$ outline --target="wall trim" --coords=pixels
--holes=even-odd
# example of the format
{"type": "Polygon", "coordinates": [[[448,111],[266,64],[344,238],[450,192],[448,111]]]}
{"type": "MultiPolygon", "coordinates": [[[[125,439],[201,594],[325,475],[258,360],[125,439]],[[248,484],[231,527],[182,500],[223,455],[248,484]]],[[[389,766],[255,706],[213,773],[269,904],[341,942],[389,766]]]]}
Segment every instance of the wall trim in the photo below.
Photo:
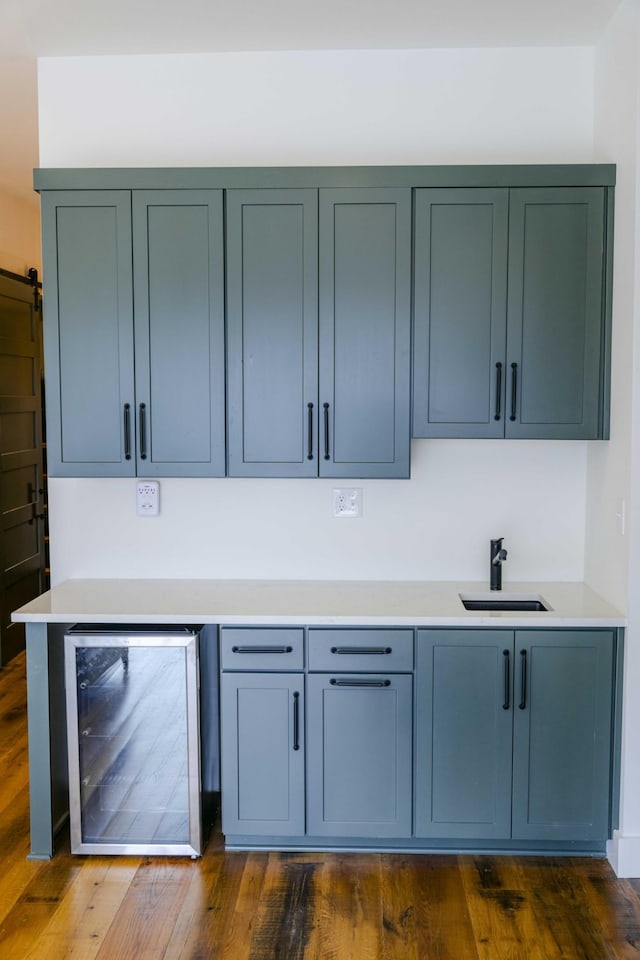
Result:
{"type": "Polygon", "coordinates": [[[607,842],[606,849],[607,858],[615,873],[618,878],[640,878],[640,836],[625,836],[616,831],[613,838],[607,842]]]}

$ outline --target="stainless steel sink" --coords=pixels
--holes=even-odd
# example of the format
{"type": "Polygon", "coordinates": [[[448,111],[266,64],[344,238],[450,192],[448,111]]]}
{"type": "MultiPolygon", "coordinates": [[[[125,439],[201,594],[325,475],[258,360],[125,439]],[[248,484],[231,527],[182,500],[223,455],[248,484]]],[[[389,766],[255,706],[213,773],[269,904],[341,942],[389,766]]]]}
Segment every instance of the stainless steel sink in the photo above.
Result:
{"type": "Polygon", "coordinates": [[[493,592],[489,593],[459,593],[460,599],[466,609],[472,611],[510,611],[537,612],[547,611],[552,609],[544,598],[536,594],[525,594],[493,592]]]}

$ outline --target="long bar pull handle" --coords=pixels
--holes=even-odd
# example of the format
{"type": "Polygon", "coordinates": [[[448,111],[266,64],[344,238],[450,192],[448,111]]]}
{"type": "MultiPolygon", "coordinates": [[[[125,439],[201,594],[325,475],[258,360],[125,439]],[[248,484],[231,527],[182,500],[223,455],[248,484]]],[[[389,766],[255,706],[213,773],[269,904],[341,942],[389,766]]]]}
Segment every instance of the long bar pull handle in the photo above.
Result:
{"type": "Polygon", "coordinates": [[[308,417],[308,444],[307,459],[312,461],[313,457],[313,403],[309,402],[307,405],[308,417]]]}
{"type": "Polygon", "coordinates": [[[494,419],[498,422],[501,418],[502,381],[502,362],[496,362],[496,398],[494,419]]]}
{"type": "Polygon", "coordinates": [[[519,710],[524,710],[526,706],[527,678],[527,654],[526,650],[521,650],[520,654],[521,658],[521,693],[519,705],[519,710]]]}
{"type": "Polygon", "coordinates": [[[517,394],[517,363],[513,362],[511,365],[512,376],[511,385],[511,409],[510,420],[515,422],[516,418],[517,394]]]}
{"type": "Polygon", "coordinates": [[[300,695],[298,691],[293,693],[293,750],[298,751],[300,747],[299,738],[299,725],[300,721],[299,712],[300,708],[299,701],[300,695]]]}
{"type": "Polygon", "coordinates": [[[131,459],[131,430],[130,407],[130,403],[124,403],[124,412],[123,416],[124,420],[124,452],[126,461],[131,459]]]}
{"type": "Polygon", "coordinates": [[[293,648],[290,646],[232,646],[232,653],[241,654],[287,654],[292,652],[293,648]]]}
{"type": "Polygon", "coordinates": [[[387,655],[393,652],[391,647],[332,647],[329,651],[333,654],[342,655],[387,655]]]}
{"type": "Polygon", "coordinates": [[[324,427],[324,460],[330,460],[329,435],[329,404],[325,402],[323,405],[324,427]]]}
{"type": "Polygon", "coordinates": [[[388,687],[391,685],[391,681],[387,679],[382,680],[352,679],[343,679],[333,678],[329,680],[332,686],[347,687],[356,687],[377,688],[388,687]]]}
{"type": "Polygon", "coordinates": [[[503,710],[509,710],[510,708],[510,651],[506,649],[503,650],[504,664],[504,695],[503,710]]]}
{"type": "Polygon", "coordinates": [[[147,456],[146,429],[146,407],[145,403],[140,403],[139,408],[139,422],[140,444],[140,459],[145,460],[147,456]]]}

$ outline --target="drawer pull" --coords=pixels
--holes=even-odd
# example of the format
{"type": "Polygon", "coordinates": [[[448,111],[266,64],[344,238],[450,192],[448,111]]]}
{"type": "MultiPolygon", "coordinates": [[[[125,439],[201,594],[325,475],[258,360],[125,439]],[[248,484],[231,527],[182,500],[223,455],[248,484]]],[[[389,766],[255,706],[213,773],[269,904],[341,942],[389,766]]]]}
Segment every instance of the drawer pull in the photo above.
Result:
{"type": "Polygon", "coordinates": [[[388,687],[391,685],[391,681],[387,679],[381,680],[355,679],[342,679],[332,678],[329,683],[334,686],[345,687],[362,687],[377,688],[388,687]]]}
{"type": "Polygon", "coordinates": [[[494,420],[499,421],[501,417],[502,380],[502,362],[496,362],[496,396],[494,420]]]}
{"type": "Polygon", "coordinates": [[[344,655],[387,655],[393,652],[391,647],[331,647],[331,654],[344,655]]]}
{"type": "Polygon", "coordinates": [[[232,653],[243,654],[287,654],[293,652],[293,647],[289,646],[232,646],[232,653]]]}
{"type": "Polygon", "coordinates": [[[293,694],[294,705],[293,720],[293,750],[298,751],[300,747],[299,740],[299,692],[295,691],[293,694]]]}

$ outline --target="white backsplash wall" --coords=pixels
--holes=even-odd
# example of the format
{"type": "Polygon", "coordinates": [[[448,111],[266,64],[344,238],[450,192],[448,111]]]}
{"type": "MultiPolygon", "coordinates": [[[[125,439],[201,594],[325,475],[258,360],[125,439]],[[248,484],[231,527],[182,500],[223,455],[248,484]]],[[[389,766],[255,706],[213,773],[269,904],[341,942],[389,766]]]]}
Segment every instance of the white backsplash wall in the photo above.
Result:
{"type": "Polygon", "coordinates": [[[414,441],[411,481],[343,481],[363,489],[363,515],[361,519],[332,518],[332,491],[340,480],[168,479],[160,480],[160,516],[140,519],[135,515],[135,481],[122,479],[51,479],[50,486],[52,568],[54,583],[72,577],[362,579],[488,580],[489,539],[504,535],[509,557],[503,569],[504,580],[582,580],[584,569],[584,536],[586,443],[527,441],[414,441]]]}

